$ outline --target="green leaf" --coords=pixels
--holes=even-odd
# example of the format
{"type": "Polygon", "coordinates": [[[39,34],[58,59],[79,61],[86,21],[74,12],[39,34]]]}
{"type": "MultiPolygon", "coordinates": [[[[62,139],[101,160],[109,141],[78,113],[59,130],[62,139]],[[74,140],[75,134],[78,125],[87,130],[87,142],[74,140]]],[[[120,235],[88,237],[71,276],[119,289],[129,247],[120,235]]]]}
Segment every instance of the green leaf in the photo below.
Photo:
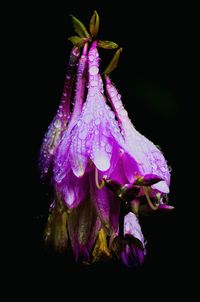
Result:
{"type": "Polygon", "coordinates": [[[99,16],[96,10],[95,10],[92,17],[90,21],[90,26],[89,24],[91,36],[95,38],[97,36],[99,28],[99,16]]]}
{"type": "Polygon", "coordinates": [[[89,38],[81,38],[77,36],[71,36],[73,37],[69,37],[68,39],[71,43],[72,42],[73,45],[80,47],[84,45],[84,44],[90,40],[89,38]]]}
{"type": "Polygon", "coordinates": [[[98,42],[98,46],[105,49],[114,49],[118,48],[118,46],[115,42],[109,41],[103,41],[99,40],[98,42]]]}
{"type": "Polygon", "coordinates": [[[73,37],[69,37],[68,39],[71,43],[72,42],[73,45],[77,45],[81,43],[82,42],[82,38],[81,38],[77,36],[71,36],[73,37]]]}
{"type": "Polygon", "coordinates": [[[113,57],[111,61],[105,70],[104,73],[106,75],[110,74],[117,66],[118,64],[120,53],[122,52],[122,48],[121,48],[117,50],[113,57]]]}
{"type": "Polygon", "coordinates": [[[90,36],[86,28],[82,22],[72,15],[71,14],[73,26],[74,27],[74,31],[82,38],[90,38],[90,36]]]}

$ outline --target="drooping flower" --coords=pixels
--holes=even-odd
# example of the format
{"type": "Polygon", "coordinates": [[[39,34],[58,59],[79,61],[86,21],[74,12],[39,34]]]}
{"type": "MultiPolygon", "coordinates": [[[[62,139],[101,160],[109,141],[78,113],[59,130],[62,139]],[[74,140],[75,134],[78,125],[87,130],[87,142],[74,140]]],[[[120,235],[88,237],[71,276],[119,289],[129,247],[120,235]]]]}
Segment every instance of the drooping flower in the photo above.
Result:
{"type": "Polygon", "coordinates": [[[100,72],[98,47],[109,49],[118,48],[115,42],[96,40],[99,27],[99,17],[96,10],[90,22],[90,35],[84,25],[76,18],[72,16],[75,31],[78,35],[70,38],[71,42],[77,46],[72,51],[67,79],[68,80],[61,105],[58,112],[45,136],[40,155],[41,176],[50,175],[54,193],[53,202],[50,207],[49,216],[45,233],[45,242],[54,246],[58,252],[71,248],[75,258],[89,264],[104,259],[108,259],[115,255],[128,267],[134,267],[142,264],[146,253],[143,236],[138,217],[142,214],[154,210],[173,209],[164,203],[167,193],[169,193],[170,175],[164,156],[156,146],[136,130],[129,119],[121,101],[121,97],[108,76],[116,66],[121,48],[117,52],[117,61],[115,56],[105,73],[107,98],[104,94],[104,86],[100,72]],[[75,78],[75,92],[72,100],[72,83],[75,78]],[[70,115],[70,100],[74,103],[73,110],[70,115]],[[79,60],[80,47],[83,47],[82,54],[79,60]]]}

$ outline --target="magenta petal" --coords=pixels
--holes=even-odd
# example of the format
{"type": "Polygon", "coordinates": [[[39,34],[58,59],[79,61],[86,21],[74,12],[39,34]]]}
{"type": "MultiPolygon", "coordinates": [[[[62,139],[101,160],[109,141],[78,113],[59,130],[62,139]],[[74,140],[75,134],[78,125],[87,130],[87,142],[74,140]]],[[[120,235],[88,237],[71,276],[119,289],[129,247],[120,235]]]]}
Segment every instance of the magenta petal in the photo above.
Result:
{"type": "Polygon", "coordinates": [[[87,174],[80,178],[76,177],[72,171],[70,171],[66,176],[64,180],[59,184],[57,184],[57,187],[63,198],[68,208],[72,208],[76,207],[85,199],[89,192],[89,181],[88,176],[87,174]]]}
{"type": "Polygon", "coordinates": [[[137,163],[134,159],[129,153],[125,152],[123,155],[123,164],[124,172],[129,183],[131,183],[131,184],[135,182],[137,176],[140,172],[139,171],[139,167],[137,163]]]}
{"type": "Polygon", "coordinates": [[[70,155],[72,167],[75,175],[79,176],[83,175],[89,158],[92,161],[99,171],[106,171],[110,168],[114,145],[123,146],[124,142],[122,135],[120,134],[120,130],[114,114],[106,103],[106,100],[103,94],[103,87],[102,80],[99,74],[99,63],[98,52],[96,48],[96,44],[94,43],[91,48],[88,55],[89,63],[89,71],[88,94],[80,117],[75,128],[74,126],[72,137],[71,136],[72,144],[70,150],[70,155]]]}
{"type": "Polygon", "coordinates": [[[134,243],[132,243],[129,245],[127,244],[123,251],[121,253],[121,260],[123,264],[127,267],[137,267],[143,264],[144,260],[144,251],[140,248],[134,245],[134,243]]]}
{"type": "Polygon", "coordinates": [[[103,187],[101,190],[97,188],[94,179],[94,174],[93,172],[90,176],[90,188],[91,198],[94,203],[95,207],[100,218],[104,226],[108,229],[108,233],[111,229],[117,232],[118,228],[119,215],[120,205],[120,201],[117,196],[106,187],[103,187]]]}
{"type": "MultiPolygon", "coordinates": [[[[128,117],[128,113],[124,108],[121,100],[121,96],[119,95],[117,89],[113,85],[107,77],[107,82],[106,89],[113,108],[115,110],[126,144],[126,149],[136,162],[139,168],[139,175],[154,174],[161,178],[165,180],[167,185],[169,186],[170,179],[170,175],[168,167],[164,157],[160,150],[150,141],[136,130],[128,117]]],[[[129,174],[129,179],[131,179],[131,173],[127,173],[129,174]]],[[[125,163],[126,168],[129,166],[125,163]]],[[[133,172],[133,179],[134,177],[134,170],[133,172]]]]}
{"type": "MultiPolygon", "coordinates": [[[[73,111],[68,127],[64,133],[62,140],[59,146],[55,161],[54,173],[56,182],[61,182],[62,180],[69,171],[71,167],[69,159],[70,159],[69,153],[70,149],[72,131],[77,122],[82,110],[83,102],[85,91],[86,76],[87,58],[87,43],[83,50],[82,55],[79,61],[77,74],[76,91],[74,99],[74,106],[73,111]]],[[[77,142],[75,141],[71,149],[75,148],[75,152],[73,149],[72,154],[71,160],[73,164],[72,168],[74,172],[74,174],[78,177],[83,175],[84,171],[81,171],[85,169],[77,169],[81,164],[80,156],[73,162],[73,154],[76,157],[76,148],[80,148],[80,140],[77,142]]],[[[87,159],[84,163],[87,164],[87,159]]]]}
{"type": "Polygon", "coordinates": [[[45,178],[50,171],[53,166],[54,155],[59,144],[64,130],[65,130],[70,118],[70,106],[72,87],[75,75],[76,66],[80,53],[77,47],[74,47],[71,52],[69,61],[68,66],[66,78],[65,80],[63,92],[60,104],[56,115],[53,120],[49,126],[44,138],[41,148],[40,153],[39,163],[41,172],[41,178],[45,178]]]}
{"type": "Polygon", "coordinates": [[[141,243],[144,248],[144,239],[139,222],[137,217],[134,213],[130,212],[124,217],[124,235],[130,235],[137,239],[141,242],[141,243]]]}
{"type": "MultiPolygon", "coordinates": [[[[86,150],[85,144],[80,138],[76,137],[72,142],[70,148],[70,164],[74,174],[78,177],[82,177],[85,172],[88,162],[89,159],[87,155],[86,150]]],[[[74,132],[74,136],[75,134],[77,132],[74,132]]]]}
{"type": "Polygon", "coordinates": [[[167,181],[161,181],[151,186],[152,188],[157,190],[163,193],[164,193],[168,194],[169,192],[169,187],[166,182],[167,181]]]}

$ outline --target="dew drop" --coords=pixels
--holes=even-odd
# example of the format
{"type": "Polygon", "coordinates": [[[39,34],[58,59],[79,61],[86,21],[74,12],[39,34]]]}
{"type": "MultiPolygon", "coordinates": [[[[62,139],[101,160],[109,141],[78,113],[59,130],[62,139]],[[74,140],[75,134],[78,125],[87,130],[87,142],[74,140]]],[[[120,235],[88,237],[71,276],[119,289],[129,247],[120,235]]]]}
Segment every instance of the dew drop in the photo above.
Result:
{"type": "Polygon", "coordinates": [[[95,75],[98,74],[99,70],[99,68],[95,66],[91,66],[93,67],[90,67],[89,72],[91,75],[95,75]]]}
{"type": "Polygon", "coordinates": [[[106,145],[105,149],[109,154],[112,150],[112,147],[109,143],[108,145],[106,145]]]}
{"type": "Polygon", "coordinates": [[[91,86],[94,87],[98,86],[98,81],[96,80],[92,80],[91,82],[91,86]]]}
{"type": "Polygon", "coordinates": [[[62,128],[61,127],[61,121],[58,119],[54,122],[54,126],[58,129],[62,128]]]}
{"type": "Polygon", "coordinates": [[[86,138],[88,133],[86,128],[84,126],[79,133],[79,138],[81,139],[85,139],[86,138]]]}
{"type": "Polygon", "coordinates": [[[87,125],[88,124],[92,121],[93,118],[91,114],[88,114],[84,116],[84,121],[87,125]]]}
{"type": "Polygon", "coordinates": [[[121,112],[122,117],[123,116],[127,116],[128,114],[126,110],[124,108],[121,112]]]}
{"type": "Polygon", "coordinates": [[[115,114],[111,111],[109,112],[109,116],[112,120],[113,119],[115,118],[115,114]]]}
{"type": "Polygon", "coordinates": [[[100,119],[98,117],[95,121],[95,124],[98,125],[100,124],[100,119]]]}
{"type": "Polygon", "coordinates": [[[116,109],[119,109],[121,106],[121,102],[120,101],[116,101],[115,104],[114,104],[116,109]]]}
{"type": "Polygon", "coordinates": [[[162,166],[161,168],[160,168],[162,172],[166,172],[166,168],[162,166]]]}
{"type": "Polygon", "coordinates": [[[116,95],[116,90],[115,92],[114,90],[110,92],[110,96],[113,97],[116,95]]]}
{"type": "Polygon", "coordinates": [[[89,60],[91,63],[94,59],[94,56],[92,55],[89,56],[89,60]]]}

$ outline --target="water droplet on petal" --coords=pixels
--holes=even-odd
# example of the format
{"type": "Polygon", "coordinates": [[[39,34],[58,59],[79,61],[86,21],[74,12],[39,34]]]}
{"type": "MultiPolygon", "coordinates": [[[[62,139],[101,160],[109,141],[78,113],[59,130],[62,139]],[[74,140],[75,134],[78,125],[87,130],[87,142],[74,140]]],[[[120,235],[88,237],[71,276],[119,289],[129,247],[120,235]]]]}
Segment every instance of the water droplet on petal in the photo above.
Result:
{"type": "Polygon", "coordinates": [[[95,135],[98,135],[99,131],[97,130],[95,130],[95,135]]]}
{"type": "Polygon", "coordinates": [[[119,109],[121,107],[121,103],[118,99],[114,101],[114,105],[116,109],[119,109]]]}
{"type": "Polygon", "coordinates": [[[84,116],[84,121],[87,125],[88,124],[92,121],[93,118],[91,114],[88,114],[84,116]]]}
{"type": "Polygon", "coordinates": [[[112,150],[112,146],[109,144],[107,144],[105,148],[105,149],[109,154],[112,150]]]}
{"type": "Polygon", "coordinates": [[[113,119],[115,118],[115,114],[111,111],[109,112],[109,116],[112,120],[113,119]]]}
{"type": "Polygon", "coordinates": [[[58,119],[54,122],[54,126],[58,129],[62,128],[61,127],[61,121],[58,119]]]}
{"type": "Polygon", "coordinates": [[[95,75],[98,74],[99,70],[100,69],[96,66],[92,66],[91,68],[90,66],[89,72],[91,75],[95,75]]]}
{"type": "Polygon", "coordinates": [[[98,117],[95,121],[95,124],[98,125],[100,124],[100,119],[98,117]]]}
{"type": "Polygon", "coordinates": [[[166,168],[162,166],[161,168],[160,166],[160,168],[162,172],[166,172],[166,168]]]}
{"type": "Polygon", "coordinates": [[[98,81],[97,80],[93,80],[92,82],[91,80],[91,86],[94,87],[98,86],[98,81]]]}
{"type": "Polygon", "coordinates": [[[87,136],[88,132],[86,128],[84,126],[79,133],[79,135],[78,135],[80,139],[85,139],[87,136]]]}
{"type": "Polygon", "coordinates": [[[94,59],[94,56],[92,55],[89,56],[89,60],[91,63],[94,59]]]}
{"type": "Polygon", "coordinates": [[[122,117],[123,116],[127,116],[128,114],[126,110],[124,108],[121,112],[122,117]]]}

